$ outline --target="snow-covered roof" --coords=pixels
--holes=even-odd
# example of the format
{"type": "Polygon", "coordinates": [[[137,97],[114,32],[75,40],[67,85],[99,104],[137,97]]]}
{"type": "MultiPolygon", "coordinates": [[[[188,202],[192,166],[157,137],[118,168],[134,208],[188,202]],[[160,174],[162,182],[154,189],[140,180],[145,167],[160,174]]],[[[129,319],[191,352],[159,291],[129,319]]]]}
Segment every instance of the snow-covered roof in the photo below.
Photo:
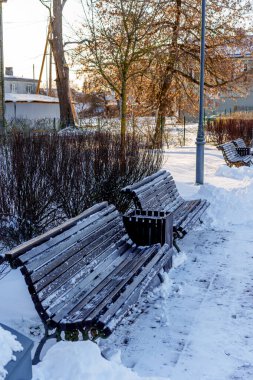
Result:
{"type": "Polygon", "coordinates": [[[38,82],[38,79],[28,78],[19,76],[11,75],[6,75],[5,73],[4,78],[6,80],[21,81],[27,81],[38,82]]]}
{"type": "Polygon", "coordinates": [[[40,103],[59,103],[59,99],[54,97],[50,97],[45,95],[29,94],[22,94],[10,93],[6,93],[5,96],[5,102],[22,102],[35,103],[33,102],[40,103]]]}

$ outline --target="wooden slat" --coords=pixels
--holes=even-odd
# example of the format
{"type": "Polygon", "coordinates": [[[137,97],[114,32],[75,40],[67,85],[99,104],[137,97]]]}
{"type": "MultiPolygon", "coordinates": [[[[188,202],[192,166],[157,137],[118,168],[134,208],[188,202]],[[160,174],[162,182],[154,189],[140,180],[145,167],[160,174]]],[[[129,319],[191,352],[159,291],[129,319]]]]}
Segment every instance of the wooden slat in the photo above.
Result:
{"type": "Polygon", "coordinates": [[[149,187],[146,188],[146,191],[142,192],[138,192],[138,193],[134,191],[135,195],[141,200],[143,199],[147,199],[155,193],[158,194],[158,192],[161,194],[166,192],[167,190],[167,186],[168,188],[172,181],[173,180],[167,180],[167,177],[166,179],[161,181],[157,184],[155,185],[151,183],[149,187]]]}
{"type": "MultiPolygon", "coordinates": [[[[44,272],[47,271],[51,264],[54,268],[58,262],[63,262],[62,257],[66,260],[75,253],[79,251],[90,243],[95,239],[95,233],[105,232],[107,229],[112,228],[115,224],[120,223],[120,219],[117,211],[110,214],[106,217],[101,219],[97,223],[90,225],[88,229],[80,235],[79,240],[75,235],[71,240],[71,244],[66,246],[64,243],[60,244],[53,250],[42,256],[37,259],[29,261],[27,264],[23,265],[29,273],[35,272],[34,273],[35,278],[44,276],[44,272]],[[116,217],[118,219],[116,222],[116,217]]],[[[34,278],[34,282],[38,280],[34,278]]]]}
{"type": "Polygon", "coordinates": [[[162,269],[172,257],[173,253],[173,249],[169,247],[165,244],[158,252],[142,271],[139,276],[135,276],[132,283],[128,285],[126,291],[118,297],[116,301],[112,303],[105,313],[100,316],[97,322],[103,326],[107,326],[111,322],[113,318],[118,318],[123,316],[139,299],[141,295],[148,287],[150,283],[153,279],[162,269]]]}
{"type": "MultiPolygon", "coordinates": [[[[52,302],[50,298],[49,307],[45,307],[49,315],[53,315],[57,314],[57,312],[65,307],[65,305],[69,304],[71,299],[71,305],[74,299],[79,298],[81,291],[83,297],[88,294],[97,286],[107,277],[109,276],[114,269],[119,267],[123,261],[127,259],[129,255],[129,246],[125,245],[119,250],[115,249],[111,251],[103,262],[100,263],[93,272],[86,273],[77,281],[75,285],[70,283],[67,289],[64,288],[65,292],[60,291],[60,296],[64,295],[64,299],[60,302],[55,299],[53,299],[57,302],[52,302]]],[[[48,302],[44,302],[43,305],[47,305],[48,302]]],[[[59,292],[56,293],[59,294],[59,292]]]]}
{"type": "Polygon", "coordinates": [[[81,234],[84,229],[87,229],[88,226],[103,218],[105,216],[116,210],[115,206],[110,205],[97,212],[90,215],[86,218],[79,222],[75,225],[62,233],[56,237],[52,238],[48,241],[38,247],[34,248],[26,253],[22,254],[22,263],[25,264],[28,259],[31,263],[33,259],[37,259],[37,256],[43,255],[49,255],[48,251],[52,250],[56,254],[57,250],[62,251],[62,247],[73,244],[77,239],[76,233],[81,234]]]}
{"type": "MultiPolygon", "coordinates": [[[[186,201],[180,196],[175,183],[170,173],[167,173],[168,178],[165,171],[163,180],[159,181],[157,177],[155,181],[150,181],[148,177],[140,190],[140,184],[135,184],[129,187],[129,191],[130,191],[136,207],[142,210],[153,210],[170,212],[174,212],[173,228],[175,232],[185,220],[189,220],[194,217],[198,206],[201,202],[201,200],[186,201]]],[[[221,147],[227,150],[233,155],[236,151],[234,144],[228,143],[221,147]]]]}
{"type": "Polygon", "coordinates": [[[34,283],[35,292],[39,292],[46,288],[50,285],[50,291],[53,292],[56,288],[60,286],[69,279],[73,278],[78,272],[84,268],[88,270],[93,270],[95,265],[101,260],[103,259],[104,252],[109,248],[114,246],[115,239],[121,240],[122,235],[122,230],[117,227],[118,231],[111,229],[107,235],[103,236],[98,239],[90,245],[88,246],[86,250],[80,250],[78,254],[74,254],[71,258],[66,261],[64,260],[55,268],[47,274],[41,278],[38,282],[34,283]],[[112,235],[114,235],[114,239],[112,239],[112,235]]]}
{"type": "Polygon", "coordinates": [[[138,256],[136,255],[119,271],[116,276],[113,275],[108,278],[109,281],[103,287],[99,286],[98,290],[96,289],[71,312],[69,318],[72,322],[80,320],[92,319],[95,311],[96,314],[103,310],[106,305],[112,301],[114,296],[130,281],[131,277],[135,275],[139,271],[146,261],[150,260],[158,249],[157,245],[152,247],[143,249],[143,251],[138,256]]]}
{"type": "Polygon", "coordinates": [[[151,181],[143,186],[132,190],[137,196],[144,196],[144,197],[150,193],[150,189],[153,188],[157,189],[174,180],[170,173],[166,173],[152,181],[151,181]]]}
{"type": "Polygon", "coordinates": [[[22,244],[8,252],[7,252],[5,256],[12,266],[15,259],[18,259],[18,257],[27,251],[39,245],[61,233],[71,227],[79,221],[87,217],[95,212],[97,212],[108,206],[108,202],[104,202],[95,205],[89,209],[85,211],[76,217],[69,220],[59,226],[54,228],[47,232],[22,244]]]}
{"type": "Polygon", "coordinates": [[[134,252],[138,248],[132,249],[132,248],[128,251],[128,255],[126,255],[126,259],[116,268],[111,272],[109,276],[108,276],[87,294],[86,290],[79,292],[78,297],[74,298],[52,318],[58,323],[63,319],[65,320],[70,313],[74,313],[76,310],[80,310],[80,308],[88,303],[95,295],[98,292],[106,286],[110,282],[112,278],[116,276],[128,265],[133,265],[134,259],[133,261],[134,252]]]}
{"type": "Polygon", "coordinates": [[[206,201],[201,201],[201,203],[198,207],[194,215],[192,215],[190,219],[185,220],[180,227],[181,231],[186,232],[188,232],[191,227],[200,219],[202,215],[209,206],[209,203],[206,201]]]}
{"type": "Polygon", "coordinates": [[[176,210],[175,211],[173,215],[173,226],[176,226],[174,227],[179,228],[186,218],[189,217],[190,218],[192,214],[191,213],[195,210],[197,210],[197,206],[199,205],[201,201],[200,200],[197,200],[193,201],[186,201],[176,210]]]}
{"type": "Polygon", "coordinates": [[[177,194],[176,187],[174,181],[171,181],[167,182],[167,181],[160,184],[159,187],[152,186],[150,187],[148,195],[146,193],[138,195],[138,197],[141,203],[142,203],[142,200],[146,202],[150,200],[153,196],[157,197],[159,199],[163,196],[167,196],[167,198],[169,194],[176,196],[177,194]]]}
{"type": "Polygon", "coordinates": [[[138,188],[143,186],[151,181],[156,179],[157,177],[162,176],[165,174],[169,173],[164,170],[161,170],[157,172],[150,176],[145,177],[144,179],[133,184],[134,185],[127,186],[121,190],[124,192],[130,192],[138,188]]]}

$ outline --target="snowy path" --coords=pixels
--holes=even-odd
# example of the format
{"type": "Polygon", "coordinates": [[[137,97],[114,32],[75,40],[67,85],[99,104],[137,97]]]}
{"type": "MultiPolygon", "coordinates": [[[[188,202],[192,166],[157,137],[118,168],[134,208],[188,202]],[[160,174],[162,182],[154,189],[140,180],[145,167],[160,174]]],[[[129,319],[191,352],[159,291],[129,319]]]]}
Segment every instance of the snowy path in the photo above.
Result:
{"type": "MultiPolygon", "coordinates": [[[[183,264],[170,272],[168,281],[159,292],[149,296],[149,303],[141,306],[143,313],[129,318],[129,326],[121,325],[107,343],[102,341],[102,347],[113,346],[121,351],[122,362],[142,376],[161,376],[175,380],[251,380],[253,376],[253,287],[253,235],[252,231],[253,195],[251,188],[252,169],[243,168],[239,170],[223,167],[221,157],[211,147],[207,154],[206,167],[209,185],[201,190],[203,196],[209,196],[212,204],[208,213],[214,219],[208,221],[181,241],[181,245],[187,259],[183,264]],[[216,174],[219,167],[221,175],[216,174]],[[246,175],[251,178],[245,180],[246,175]],[[133,325],[131,319],[135,320],[133,325]]],[[[192,185],[193,166],[195,157],[193,149],[187,149],[188,156],[182,170],[174,151],[168,154],[167,164],[176,180],[183,195],[191,197],[196,193],[196,187],[192,185]]],[[[183,152],[179,150],[178,155],[183,152]]]]}
{"type": "Polygon", "coordinates": [[[230,379],[253,379],[253,336],[252,332],[253,322],[253,262],[252,239],[252,230],[245,228],[242,236],[242,231],[236,229],[228,244],[223,262],[219,264],[218,270],[214,276],[198,311],[195,320],[183,351],[172,372],[171,380],[204,379],[215,380],[230,379]]]}

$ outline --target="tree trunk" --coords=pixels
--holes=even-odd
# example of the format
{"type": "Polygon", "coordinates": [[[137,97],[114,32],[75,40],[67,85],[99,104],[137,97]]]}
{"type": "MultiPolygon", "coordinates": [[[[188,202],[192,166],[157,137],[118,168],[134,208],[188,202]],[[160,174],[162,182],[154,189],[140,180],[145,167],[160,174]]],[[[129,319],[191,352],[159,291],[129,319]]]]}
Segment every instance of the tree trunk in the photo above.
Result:
{"type": "Polygon", "coordinates": [[[169,99],[169,90],[171,87],[173,79],[175,69],[178,59],[178,38],[180,30],[180,22],[181,12],[182,0],[176,0],[176,8],[177,6],[174,28],[173,26],[173,30],[170,59],[167,64],[164,75],[163,80],[158,98],[158,104],[156,125],[155,132],[153,140],[153,145],[156,147],[162,147],[163,141],[163,136],[165,124],[165,118],[168,113],[172,110],[173,100],[171,97],[169,99]]]}
{"type": "Polygon", "coordinates": [[[121,131],[121,140],[124,144],[125,140],[127,125],[127,99],[126,88],[126,84],[125,80],[123,80],[121,92],[121,131]]]}
{"type": "Polygon", "coordinates": [[[126,166],[126,159],[125,155],[126,155],[125,149],[126,141],[127,118],[127,99],[126,84],[126,80],[123,79],[122,83],[121,96],[121,145],[121,171],[122,175],[124,174],[126,166]]]}
{"type": "Polygon", "coordinates": [[[62,127],[75,125],[73,112],[72,108],[70,91],[69,84],[69,69],[65,59],[64,52],[63,44],[62,27],[62,4],[61,0],[53,0],[53,16],[51,22],[52,34],[52,38],[50,41],[52,48],[53,53],[56,67],[56,77],[57,75],[56,83],[60,106],[60,121],[62,127]]]}

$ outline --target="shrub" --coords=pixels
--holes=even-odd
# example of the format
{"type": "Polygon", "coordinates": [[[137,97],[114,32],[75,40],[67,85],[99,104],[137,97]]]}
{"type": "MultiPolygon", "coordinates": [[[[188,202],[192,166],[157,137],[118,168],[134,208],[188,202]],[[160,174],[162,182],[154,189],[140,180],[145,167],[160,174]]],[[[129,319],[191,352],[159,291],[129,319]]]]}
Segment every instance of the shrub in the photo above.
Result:
{"type": "Polygon", "coordinates": [[[43,232],[48,228],[59,222],[59,211],[55,205],[55,194],[47,179],[47,175],[50,171],[53,163],[50,152],[47,148],[47,140],[46,136],[38,137],[30,135],[26,136],[20,132],[16,132],[2,138],[0,146],[0,158],[1,162],[0,171],[0,210],[1,222],[0,239],[8,245],[19,243],[43,232]]]}
{"type": "Polygon", "coordinates": [[[129,206],[129,202],[120,192],[121,188],[157,171],[162,165],[162,152],[148,149],[146,143],[138,137],[127,136],[124,165],[122,165],[122,158],[119,135],[106,132],[85,133],[76,135],[61,135],[46,133],[39,135],[33,133],[27,134],[18,131],[14,131],[1,139],[0,148],[0,238],[6,246],[10,247],[44,232],[66,219],[77,215],[87,208],[98,202],[105,200],[116,205],[120,211],[125,211],[129,206]]]}
{"type": "Polygon", "coordinates": [[[250,145],[253,135],[253,120],[249,119],[243,119],[223,118],[219,118],[213,121],[208,121],[206,128],[207,132],[207,137],[209,141],[218,144],[222,144],[228,141],[234,140],[238,138],[244,138],[246,145],[250,145]]]}

